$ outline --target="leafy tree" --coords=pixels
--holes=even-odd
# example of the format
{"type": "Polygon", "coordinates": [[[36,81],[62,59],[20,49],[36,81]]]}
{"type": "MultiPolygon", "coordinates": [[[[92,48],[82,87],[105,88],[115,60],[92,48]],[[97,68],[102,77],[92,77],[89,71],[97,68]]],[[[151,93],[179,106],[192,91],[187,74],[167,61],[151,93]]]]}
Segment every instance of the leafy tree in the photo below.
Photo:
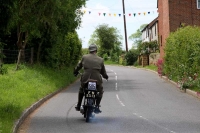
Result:
{"type": "MultiPolygon", "coordinates": [[[[78,0],[75,2],[72,0],[45,0],[41,1],[37,0],[12,0],[13,8],[9,8],[9,12],[11,12],[11,20],[9,24],[10,31],[13,29],[17,29],[17,38],[16,43],[18,47],[19,51],[18,60],[16,69],[18,69],[18,66],[24,58],[24,49],[28,46],[26,45],[31,45],[38,49],[37,56],[38,63],[40,59],[48,63],[47,59],[52,60],[46,57],[51,57],[51,51],[49,54],[50,49],[55,48],[54,45],[62,44],[65,45],[64,38],[69,33],[75,32],[75,29],[79,27],[81,22],[81,17],[82,13],[78,10],[84,5],[86,0],[78,0]]],[[[78,39],[77,37],[73,39],[78,39]]],[[[59,49],[62,51],[62,48],[59,49]]]]}
{"type": "Polygon", "coordinates": [[[99,51],[99,55],[103,57],[105,55],[110,57],[115,61],[117,61],[120,54],[122,50],[121,47],[121,43],[122,37],[123,36],[119,35],[119,31],[115,28],[114,27],[110,27],[106,24],[102,24],[102,25],[97,26],[94,32],[91,37],[90,41],[88,42],[93,43],[94,43],[98,45],[99,51]]]}
{"type": "Polygon", "coordinates": [[[137,29],[135,33],[131,34],[129,37],[130,40],[134,42],[133,43],[132,45],[137,47],[140,42],[141,42],[142,38],[142,32],[141,32],[144,28],[144,27],[148,25],[146,24],[142,24],[144,25],[141,25],[139,29],[137,29]]]}

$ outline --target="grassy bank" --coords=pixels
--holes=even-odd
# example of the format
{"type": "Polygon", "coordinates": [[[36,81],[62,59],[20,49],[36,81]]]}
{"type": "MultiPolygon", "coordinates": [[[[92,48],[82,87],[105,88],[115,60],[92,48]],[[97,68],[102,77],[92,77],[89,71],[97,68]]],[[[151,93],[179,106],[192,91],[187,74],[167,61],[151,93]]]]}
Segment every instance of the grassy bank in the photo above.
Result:
{"type": "Polygon", "coordinates": [[[47,68],[43,66],[36,65],[31,67],[25,66],[20,70],[16,71],[14,71],[15,67],[15,65],[5,65],[8,69],[8,73],[4,75],[0,75],[0,133],[11,133],[12,131],[13,125],[15,121],[19,118],[24,110],[37,101],[42,98],[51,93],[68,85],[73,82],[76,78],[74,77],[72,72],[73,68],[68,68],[65,70],[60,71],[56,71],[52,69],[47,68]]]}
{"type": "Polygon", "coordinates": [[[157,72],[157,68],[158,70],[157,66],[153,65],[149,65],[147,66],[143,66],[145,67],[139,66],[135,66],[138,68],[143,68],[155,71],[157,72]]]}

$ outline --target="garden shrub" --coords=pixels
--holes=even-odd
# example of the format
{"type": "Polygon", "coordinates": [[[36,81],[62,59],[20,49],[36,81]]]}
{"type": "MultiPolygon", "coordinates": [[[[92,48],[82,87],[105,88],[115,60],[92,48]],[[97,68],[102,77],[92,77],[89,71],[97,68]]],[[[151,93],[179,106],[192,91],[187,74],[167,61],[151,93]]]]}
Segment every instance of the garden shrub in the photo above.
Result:
{"type": "Polygon", "coordinates": [[[187,26],[185,27],[179,28],[177,31],[170,34],[166,41],[164,62],[164,70],[168,77],[175,79],[175,80],[181,84],[181,87],[185,86],[186,87],[196,86],[200,86],[200,81],[199,83],[200,77],[199,78],[200,66],[200,27],[194,26],[187,26]]]}
{"type": "Polygon", "coordinates": [[[132,65],[137,61],[139,54],[139,53],[136,49],[132,49],[128,51],[125,56],[126,61],[126,65],[132,65]]]}

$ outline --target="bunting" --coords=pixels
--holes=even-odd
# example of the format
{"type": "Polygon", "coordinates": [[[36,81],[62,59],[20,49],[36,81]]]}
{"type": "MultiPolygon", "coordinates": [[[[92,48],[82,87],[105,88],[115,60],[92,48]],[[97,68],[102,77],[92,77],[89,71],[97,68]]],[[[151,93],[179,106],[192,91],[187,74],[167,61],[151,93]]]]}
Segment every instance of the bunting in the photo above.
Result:
{"type": "MultiPolygon", "coordinates": [[[[126,15],[130,17],[133,16],[133,17],[140,16],[144,16],[152,14],[156,14],[155,13],[155,11],[148,11],[146,12],[141,12],[127,13],[126,15]]],[[[120,13],[116,14],[118,13],[110,13],[102,12],[98,12],[99,17],[100,16],[105,16],[103,17],[110,16],[108,17],[115,16],[113,17],[119,16],[120,18],[122,14],[120,13]]],[[[92,11],[87,11],[85,10],[81,11],[83,10],[78,10],[84,13],[85,14],[88,12],[89,15],[92,14],[92,11]]],[[[159,11],[156,12],[157,14],[158,12],[159,11]]],[[[96,12],[95,13],[96,15],[96,12]]]]}

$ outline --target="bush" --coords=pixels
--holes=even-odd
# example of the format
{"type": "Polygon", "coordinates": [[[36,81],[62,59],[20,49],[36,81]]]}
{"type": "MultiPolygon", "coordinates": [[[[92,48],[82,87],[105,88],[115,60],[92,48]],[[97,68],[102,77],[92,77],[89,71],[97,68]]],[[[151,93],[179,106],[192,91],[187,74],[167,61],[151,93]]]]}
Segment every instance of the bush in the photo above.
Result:
{"type": "Polygon", "coordinates": [[[4,64],[1,64],[0,67],[0,75],[7,74],[8,72],[7,68],[2,65],[4,64]]]}
{"type": "Polygon", "coordinates": [[[50,54],[48,61],[49,59],[49,61],[48,65],[54,68],[61,69],[66,67],[67,66],[71,66],[76,64],[80,58],[80,57],[82,54],[81,47],[81,43],[76,32],[72,33],[69,32],[65,37],[63,42],[62,40],[60,43],[56,44],[53,45],[52,50],[51,48],[49,52],[48,50],[49,56],[50,54]]]}
{"type": "Polygon", "coordinates": [[[132,49],[128,51],[125,56],[126,61],[126,65],[132,65],[137,61],[139,54],[139,52],[137,50],[133,49],[132,49]]]}
{"type": "Polygon", "coordinates": [[[104,53],[103,58],[106,62],[108,60],[108,56],[109,55],[105,54],[104,53]]]}
{"type": "Polygon", "coordinates": [[[196,86],[200,86],[199,80],[200,64],[200,28],[195,26],[187,26],[177,30],[176,32],[170,34],[166,41],[165,54],[166,54],[164,58],[165,61],[164,66],[164,71],[167,75],[169,77],[174,79],[180,83],[182,87],[185,86],[191,86],[195,85],[196,86]]]}

